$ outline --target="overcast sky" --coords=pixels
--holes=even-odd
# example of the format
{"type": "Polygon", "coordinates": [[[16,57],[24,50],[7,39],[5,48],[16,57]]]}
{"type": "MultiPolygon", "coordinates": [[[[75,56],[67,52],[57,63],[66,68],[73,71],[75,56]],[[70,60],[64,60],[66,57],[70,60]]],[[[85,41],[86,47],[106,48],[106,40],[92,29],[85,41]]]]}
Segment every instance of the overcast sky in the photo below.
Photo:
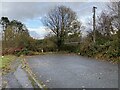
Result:
{"type": "Polygon", "coordinates": [[[60,3],[56,2],[2,2],[1,4],[0,2],[0,6],[2,6],[2,8],[0,8],[0,12],[2,12],[2,15],[0,16],[6,16],[11,20],[16,19],[14,20],[18,20],[24,23],[30,31],[34,31],[38,33],[40,36],[40,38],[43,38],[47,33],[46,29],[45,31],[43,24],[42,26],[41,18],[51,10],[49,9],[51,9],[58,5],[64,5],[71,8],[73,10],[77,13],[78,19],[84,24],[82,25],[86,25],[86,22],[87,24],[89,20],[92,20],[92,7],[95,6],[97,7],[97,12],[96,10],[97,15],[103,10],[107,10],[106,4],[108,3],[106,2],[71,2],[67,3],[69,2],[63,2],[65,3],[59,2],[60,3]]]}

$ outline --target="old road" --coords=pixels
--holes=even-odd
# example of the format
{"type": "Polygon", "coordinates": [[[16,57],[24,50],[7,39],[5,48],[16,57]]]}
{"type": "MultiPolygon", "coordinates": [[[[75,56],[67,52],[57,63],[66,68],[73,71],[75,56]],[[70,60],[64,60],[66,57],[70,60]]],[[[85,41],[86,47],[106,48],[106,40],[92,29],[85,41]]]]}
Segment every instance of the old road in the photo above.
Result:
{"type": "Polygon", "coordinates": [[[37,79],[43,82],[46,86],[46,87],[51,88],[118,88],[118,69],[117,64],[112,64],[104,61],[94,60],[90,59],[75,55],[68,55],[56,54],[54,55],[45,55],[26,57],[26,59],[27,61],[30,66],[30,67],[35,75],[36,75],[37,79]]]}

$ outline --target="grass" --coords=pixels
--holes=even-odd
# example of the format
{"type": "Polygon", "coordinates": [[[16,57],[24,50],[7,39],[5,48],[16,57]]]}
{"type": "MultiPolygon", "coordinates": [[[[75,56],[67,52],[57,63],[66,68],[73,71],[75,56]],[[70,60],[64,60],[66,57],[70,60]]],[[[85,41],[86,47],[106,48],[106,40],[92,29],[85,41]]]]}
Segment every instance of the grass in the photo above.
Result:
{"type": "Polygon", "coordinates": [[[0,69],[2,70],[2,74],[8,73],[11,69],[11,66],[10,66],[13,61],[14,61],[16,57],[12,55],[8,55],[0,57],[0,69]]]}

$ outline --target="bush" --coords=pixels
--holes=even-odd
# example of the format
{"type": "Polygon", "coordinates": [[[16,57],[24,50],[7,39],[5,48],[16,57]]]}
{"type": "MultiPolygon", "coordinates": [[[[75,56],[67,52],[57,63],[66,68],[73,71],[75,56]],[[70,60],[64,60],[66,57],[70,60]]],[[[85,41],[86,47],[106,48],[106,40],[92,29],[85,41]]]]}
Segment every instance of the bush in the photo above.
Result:
{"type": "Polygon", "coordinates": [[[77,53],[79,53],[80,49],[79,47],[81,46],[77,45],[74,45],[66,44],[61,47],[61,51],[66,51],[70,53],[72,52],[77,53]]]}
{"type": "Polygon", "coordinates": [[[44,47],[43,50],[45,52],[52,52],[56,51],[57,48],[53,47],[44,47]]]}
{"type": "Polygon", "coordinates": [[[24,55],[28,55],[29,53],[28,49],[25,48],[20,51],[16,51],[14,54],[17,56],[24,55]]]}

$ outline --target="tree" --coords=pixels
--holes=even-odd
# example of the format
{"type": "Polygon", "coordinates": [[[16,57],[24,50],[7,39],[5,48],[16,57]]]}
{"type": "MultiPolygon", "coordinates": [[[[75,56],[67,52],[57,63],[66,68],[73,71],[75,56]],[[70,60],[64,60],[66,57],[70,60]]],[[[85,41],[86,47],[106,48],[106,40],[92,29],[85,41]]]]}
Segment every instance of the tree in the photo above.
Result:
{"type": "Polygon", "coordinates": [[[113,19],[110,15],[109,13],[103,12],[102,12],[100,16],[98,18],[97,26],[97,30],[103,35],[108,38],[110,38],[112,33],[113,35],[115,33],[115,29],[114,31],[112,23],[113,19]]]}
{"type": "Polygon", "coordinates": [[[16,20],[12,20],[10,23],[10,24],[12,27],[15,33],[20,33],[18,34],[27,33],[25,34],[29,36],[28,30],[25,25],[21,23],[21,22],[16,20]]]}
{"type": "Polygon", "coordinates": [[[9,21],[8,17],[1,17],[0,23],[2,26],[3,30],[2,35],[2,37],[5,41],[6,44],[6,39],[5,36],[6,38],[5,29],[6,31],[8,24],[9,26],[10,21],[9,21]]]}
{"type": "Polygon", "coordinates": [[[8,18],[6,17],[1,17],[0,23],[3,27],[3,32],[7,27],[7,26],[9,23],[10,22],[8,18]]]}
{"type": "Polygon", "coordinates": [[[56,35],[56,39],[57,41],[56,43],[57,45],[59,51],[61,47],[64,43],[65,39],[69,32],[70,33],[74,33],[72,32],[76,31],[80,29],[80,23],[77,18],[76,13],[69,8],[64,6],[58,6],[56,7],[49,12],[47,16],[45,16],[43,20],[43,24],[51,30],[52,30],[52,32],[56,35]]]}
{"type": "Polygon", "coordinates": [[[119,28],[119,24],[118,13],[118,9],[119,11],[118,6],[118,2],[111,2],[108,6],[109,11],[111,16],[113,19],[112,23],[115,28],[118,29],[119,28]]]}
{"type": "Polygon", "coordinates": [[[11,53],[11,54],[15,52],[16,48],[17,49],[21,50],[26,48],[30,50],[34,50],[33,49],[35,45],[32,44],[35,43],[35,39],[34,41],[32,37],[30,37],[28,30],[25,25],[21,22],[16,20],[8,21],[10,20],[6,17],[2,17],[1,20],[1,24],[4,28],[2,43],[3,48],[2,48],[4,53],[11,53]]]}
{"type": "MultiPolygon", "coordinates": [[[[108,4],[109,11],[110,9],[110,14],[112,15],[113,19],[113,23],[114,27],[117,29],[117,33],[116,31],[117,35],[117,38],[116,38],[118,45],[117,44],[118,48],[118,52],[120,52],[120,7],[120,2],[111,2],[109,6],[108,4]]],[[[118,56],[120,56],[120,53],[119,54],[118,56]]]]}

